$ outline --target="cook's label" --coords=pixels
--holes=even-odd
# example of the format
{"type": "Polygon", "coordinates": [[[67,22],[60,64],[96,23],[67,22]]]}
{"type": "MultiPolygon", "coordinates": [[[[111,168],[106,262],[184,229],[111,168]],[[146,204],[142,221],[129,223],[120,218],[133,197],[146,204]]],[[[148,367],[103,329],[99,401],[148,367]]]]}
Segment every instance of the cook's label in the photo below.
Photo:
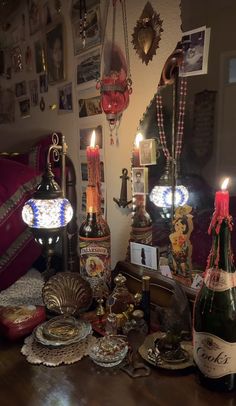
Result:
{"type": "Polygon", "coordinates": [[[204,278],[204,282],[207,287],[211,290],[220,292],[225,291],[231,288],[236,287],[236,272],[232,273],[227,272],[221,269],[218,269],[210,268],[206,270],[204,278]]]}
{"type": "Polygon", "coordinates": [[[196,332],[194,329],[193,334],[193,356],[196,363],[201,372],[206,376],[210,378],[219,378],[227,375],[232,373],[236,373],[236,343],[232,343],[225,341],[218,337],[212,334],[203,332],[196,332]]]}
{"type": "Polygon", "coordinates": [[[110,236],[102,238],[95,238],[91,239],[80,237],[80,272],[83,277],[88,280],[93,290],[99,286],[101,288],[105,288],[110,285],[111,279],[111,268],[110,245],[110,236]]]}

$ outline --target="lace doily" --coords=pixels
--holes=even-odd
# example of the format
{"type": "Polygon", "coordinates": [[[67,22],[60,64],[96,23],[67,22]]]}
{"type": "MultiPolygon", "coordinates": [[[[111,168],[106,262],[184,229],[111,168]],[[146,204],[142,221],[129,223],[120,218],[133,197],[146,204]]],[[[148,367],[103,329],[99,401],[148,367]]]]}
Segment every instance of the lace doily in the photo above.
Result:
{"type": "Polygon", "coordinates": [[[96,339],[94,336],[90,335],[83,340],[77,343],[72,344],[67,346],[52,348],[47,347],[39,343],[35,340],[33,335],[31,335],[25,339],[24,344],[21,350],[21,353],[26,356],[28,362],[34,364],[42,364],[48,366],[57,366],[61,364],[71,364],[76,362],[80,360],[89,353],[91,346],[95,343],[96,339]]]}

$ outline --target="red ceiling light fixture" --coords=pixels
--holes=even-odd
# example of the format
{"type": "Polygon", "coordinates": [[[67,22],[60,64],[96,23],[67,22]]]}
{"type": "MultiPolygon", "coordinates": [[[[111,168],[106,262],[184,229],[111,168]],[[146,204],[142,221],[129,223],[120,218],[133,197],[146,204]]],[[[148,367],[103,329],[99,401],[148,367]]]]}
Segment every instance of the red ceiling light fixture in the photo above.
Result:
{"type": "MultiPolygon", "coordinates": [[[[104,112],[109,123],[111,140],[110,141],[111,145],[114,144],[113,135],[115,131],[116,139],[117,146],[119,142],[118,135],[118,130],[123,111],[128,107],[130,94],[132,93],[132,83],[130,71],[130,66],[128,44],[127,19],[126,12],[126,4],[125,0],[120,0],[122,11],[122,16],[125,50],[125,58],[120,49],[115,43],[116,19],[116,6],[117,0],[113,1],[113,2],[113,13],[112,36],[111,44],[107,43],[106,46],[106,50],[107,58],[104,58],[105,62],[105,69],[102,77],[97,84],[97,89],[99,89],[101,94],[101,105],[103,112],[104,112]]],[[[105,26],[102,44],[102,56],[104,56],[104,42],[108,16],[110,0],[107,0],[105,11],[105,26]]]]}

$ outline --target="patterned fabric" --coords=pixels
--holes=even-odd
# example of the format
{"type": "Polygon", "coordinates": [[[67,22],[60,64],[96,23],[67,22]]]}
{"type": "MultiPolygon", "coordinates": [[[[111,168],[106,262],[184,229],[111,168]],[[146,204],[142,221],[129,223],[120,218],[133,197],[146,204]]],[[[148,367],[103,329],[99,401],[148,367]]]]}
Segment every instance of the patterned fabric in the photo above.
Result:
{"type": "Polygon", "coordinates": [[[0,257],[0,290],[4,289],[11,285],[17,279],[25,273],[40,254],[40,249],[33,240],[32,234],[23,222],[21,214],[23,205],[32,195],[41,178],[38,172],[27,166],[13,160],[9,159],[0,158],[0,172],[1,176],[0,181],[0,257]]]}

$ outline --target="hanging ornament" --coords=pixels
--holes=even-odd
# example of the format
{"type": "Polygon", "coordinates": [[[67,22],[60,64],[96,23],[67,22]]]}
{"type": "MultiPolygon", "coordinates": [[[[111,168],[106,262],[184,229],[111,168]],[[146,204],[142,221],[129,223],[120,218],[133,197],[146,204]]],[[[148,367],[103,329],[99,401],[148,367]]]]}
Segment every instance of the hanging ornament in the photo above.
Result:
{"type": "MultiPolygon", "coordinates": [[[[118,135],[118,131],[123,111],[128,107],[129,101],[129,97],[132,92],[131,84],[132,86],[128,46],[127,18],[126,13],[126,5],[125,0],[120,0],[122,8],[122,18],[126,59],[117,45],[115,45],[116,9],[116,3],[118,2],[113,0],[113,11],[112,38],[111,45],[107,44],[107,50],[109,47],[109,54],[110,64],[105,60],[105,64],[109,65],[105,69],[102,79],[99,80],[97,84],[97,89],[99,89],[101,94],[101,106],[109,123],[110,131],[110,141],[111,145],[114,144],[114,140],[113,136],[115,133],[116,139],[117,146],[119,142],[118,135]]],[[[107,0],[105,12],[106,15],[105,20],[105,26],[102,44],[102,58],[104,55],[104,42],[110,1],[107,0]]]]}

